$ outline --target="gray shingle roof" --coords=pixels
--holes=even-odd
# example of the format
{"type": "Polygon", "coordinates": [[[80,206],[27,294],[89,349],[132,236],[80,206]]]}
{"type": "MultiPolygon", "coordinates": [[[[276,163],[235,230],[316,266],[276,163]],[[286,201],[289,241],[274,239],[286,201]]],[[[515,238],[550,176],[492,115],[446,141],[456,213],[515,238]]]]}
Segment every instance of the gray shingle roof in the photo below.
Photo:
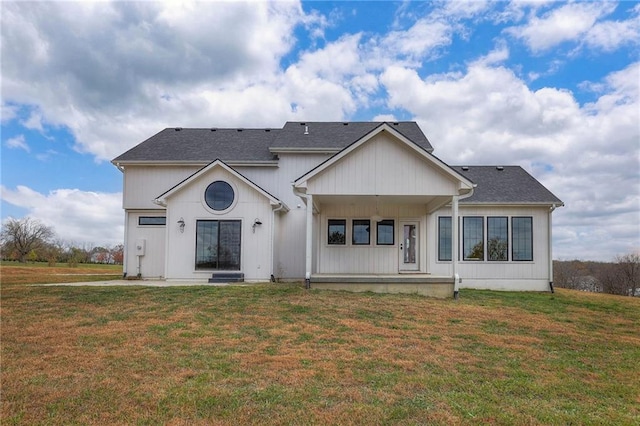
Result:
{"type": "Polygon", "coordinates": [[[150,162],[196,162],[207,163],[219,158],[224,161],[263,161],[273,160],[273,156],[269,151],[269,147],[273,145],[273,141],[277,130],[273,129],[229,129],[167,128],[115,158],[113,162],[133,161],[150,162]]]}
{"type": "MultiPolygon", "coordinates": [[[[151,137],[128,151],[115,158],[112,162],[209,162],[219,158],[224,161],[269,161],[275,159],[268,149],[272,147],[287,148],[343,148],[358,140],[383,122],[287,122],[282,129],[219,129],[185,128],[178,130],[174,128],[168,128],[151,137]],[[308,134],[304,135],[306,129],[308,129],[308,134]]],[[[395,122],[388,123],[409,139],[429,151],[433,150],[428,140],[415,122],[395,122]]]]}
{"type": "Polygon", "coordinates": [[[520,166],[470,166],[466,167],[460,166],[450,166],[469,179],[477,185],[472,196],[466,199],[461,200],[460,203],[519,203],[524,204],[533,203],[556,204],[561,205],[562,201],[558,198],[520,166]]]}

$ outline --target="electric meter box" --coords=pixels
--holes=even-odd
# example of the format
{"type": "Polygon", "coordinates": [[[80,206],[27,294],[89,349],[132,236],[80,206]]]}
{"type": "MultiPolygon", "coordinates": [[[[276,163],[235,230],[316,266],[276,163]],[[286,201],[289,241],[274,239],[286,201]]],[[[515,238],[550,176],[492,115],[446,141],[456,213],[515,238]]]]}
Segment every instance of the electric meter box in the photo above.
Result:
{"type": "Polygon", "coordinates": [[[135,243],[135,252],[137,256],[144,256],[145,254],[146,244],[146,240],[144,239],[137,239],[135,243]]]}

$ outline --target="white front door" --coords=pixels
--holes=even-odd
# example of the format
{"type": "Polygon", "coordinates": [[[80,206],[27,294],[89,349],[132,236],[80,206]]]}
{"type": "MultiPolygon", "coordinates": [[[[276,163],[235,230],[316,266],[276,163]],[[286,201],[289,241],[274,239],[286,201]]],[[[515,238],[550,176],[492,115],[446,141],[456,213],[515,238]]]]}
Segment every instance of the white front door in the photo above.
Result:
{"type": "Polygon", "coordinates": [[[415,221],[400,222],[399,233],[400,231],[399,260],[399,271],[415,271],[419,270],[419,222],[415,221]]]}

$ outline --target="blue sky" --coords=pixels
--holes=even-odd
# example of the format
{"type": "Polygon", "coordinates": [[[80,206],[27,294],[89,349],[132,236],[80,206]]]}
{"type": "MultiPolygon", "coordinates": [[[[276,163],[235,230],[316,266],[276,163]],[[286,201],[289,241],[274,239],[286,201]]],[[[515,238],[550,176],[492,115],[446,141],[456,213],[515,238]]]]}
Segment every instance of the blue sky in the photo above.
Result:
{"type": "Polygon", "coordinates": [[[554,213],[555,258],[610,260],[616,255],[640,250],[640,67],[639,62],[640,4],[636,2],[279,2],[273,3],[191,2],[2,2],[2,116],[1,139],[2,219],[30,215],[53,227],[62,240],[108,246],[123,241],[122,174],[108,161],[166,127],[280,127],[288,120],[416,120],[435,148],[435,154],[450,164],[515,164],[524,167],[567,204],[554,213]]]}

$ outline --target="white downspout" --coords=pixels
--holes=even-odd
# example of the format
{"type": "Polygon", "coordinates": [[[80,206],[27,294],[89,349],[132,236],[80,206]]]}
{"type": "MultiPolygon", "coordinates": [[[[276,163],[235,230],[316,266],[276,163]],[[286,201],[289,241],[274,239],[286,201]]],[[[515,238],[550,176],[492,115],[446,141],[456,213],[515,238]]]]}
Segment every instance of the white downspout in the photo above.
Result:
{"type": "Polygon", "coordinates": [[[459,292],[459,285],[460,277],[458,273],[458,243],[459,239],[458,234],[458,208],[459,196],[452,196],[452,266],[452,273],[454,280],[454,298],[457,299],[459,292]]]}
{"type": "Polygon", "coordinates": [[[283,210],[286,206],[281,202],[278,207],[272,210],[271,225],[270,245],[271,249],[270,256],[270,265],[271,263],[270,272],[270,277],[272,282],[275,282],[275,264],[274,266],[275,258],[275,249],[274,245],[275,241],[275,231],[276,213],[283,210]]]}
{"type": "Polygon", "coordinates": [[[128,263],[127,258],[129,253],[128,230],[129,217],[130,213],[128,210],[125,210],[124,236],[123,255],[123,278],[126,278],[128,270],[127,271],[128,263]]]}
{"type": "Polygon", "coordinates": [[[310,287],[310,283],[312,268],[312,254],[313,220],[313,196],[309,194],[305,194],[307,199],[306,224],[306,250],[305,273],[305,285],[308,290],[310,287]]]}
{"type": "Polygon", "coordinates": [[[552,213],[557,208],[556,204],[552,204],[549,210],[548,217],[548,250],[549,272],[549,284],[551,293],[554,293],[553,278],[553,267],[552,244],[552,213]]]}
{"type": "Polygon", "coordinates": [[[293,186],[293,191],[295,195],[303,199],[306,204],[306,230],[305,253],[305,288],[309,290],[312,270],[312,253],[313,243],[312,239],[313,235],[313,210],[314,206],[313,201],[313,196],[304,192],[293,186]]]}
{"type": "Polygon", "coordinates": [[[454,297],[456,300],[459,296],[459,285],[462,280],[458,272],[458,268],[459,238],[458,232],[459,226],[459,201],[471,197],[474,193],[475,183],[471,189],[467,194],[461,195],[456,195],[452,197],[452,264],[454,283],[454,297]]]}

